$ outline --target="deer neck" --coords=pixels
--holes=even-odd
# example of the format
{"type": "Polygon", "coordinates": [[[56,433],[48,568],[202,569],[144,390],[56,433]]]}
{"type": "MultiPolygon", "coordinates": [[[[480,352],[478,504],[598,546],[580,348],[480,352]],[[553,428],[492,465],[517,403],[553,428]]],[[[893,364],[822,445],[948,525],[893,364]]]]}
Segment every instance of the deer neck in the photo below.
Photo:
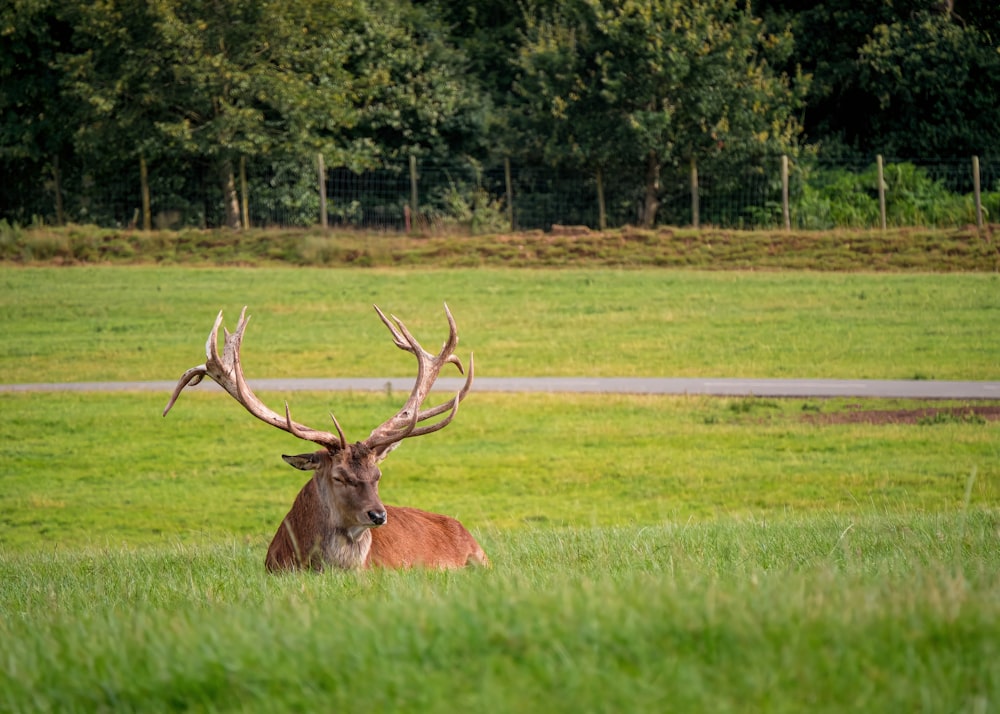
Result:
{"type": "Polygon", "coordinates": [[[372,544],[372,536],[370,529],[366,528],[360,533],[352,533],[353,529],[346,529],[342,528],[333,530],[324,546],[327,561],[336,567],[347,569],[358,569],[363,567],[367,560],[372,544]]]}
{"type": "Polygon", "coordinates": [[[332,507],[332,498],[329,493],[325,493],[328,487],[321,479],[314,479],[323,507],[325,526],[324,530],[325,536],[321,541],[326,561],[336,567],[347,569],[356,569],[364,566],[372,545],[372,536],[370,527],[344,525],[336,508],[332,507]]]}

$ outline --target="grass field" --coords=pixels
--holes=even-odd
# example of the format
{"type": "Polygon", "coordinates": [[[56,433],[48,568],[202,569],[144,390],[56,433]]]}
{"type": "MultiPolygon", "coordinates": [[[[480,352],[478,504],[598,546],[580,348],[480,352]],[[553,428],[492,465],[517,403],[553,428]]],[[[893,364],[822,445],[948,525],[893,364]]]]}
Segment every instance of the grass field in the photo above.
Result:
{"type": "Polygon", "coordinates": [[[344,710],[540,712],[547,711],[945,711],[992,712],[1000,683],[1000,586],[996,515],[974,514],[855,519],[833,516],[765,522],[557,531],[511,530],[486,541],[497,564],[490,570],[453,573],[403,572],[270,577],[262,573],[257,550],[248,546],[174,547],[141,554],[116,550],[39,559],[15,556],[0,561],[3,653],[0,658],[0,707],[8,711],[277,711],[344,710]]]}
{"type": "MultiPolygon", "coordinates": [[[[267,576],[262,566],[267,543],[304,479],[278,457],[310,446],[257,422],[223,394],[186,392],[167,418],[159,416],[167,396],[144,393],[0,394],[0,712],[357,710],[530,712],[535,711],[994,711],[1000,700],[1000,422],[959,415],[877,426],[848,418],[867,410],[929,405],[877,400],[790,400],[482,393],[474,390],[447,430],[405,444],[384,463],[383,499],[456,515],[473,530],[491,557],[493,568],[456,573],[382,572],[267,576]]],[[[245,302],[254,314],[244,350],[250,377],[411,374],[411,362],[395,349],[369,306],[373,301],[403,317],[428,347],[445,335],[441,299],[447,299],[460,323],[460,354],[474,349],[480,375],[612,375],[998,379],[997,277],[989,274],[943,275],[601,271],[223,269],[138,267],[0,268],[0,365],[8,382],[109,379],[172,380],[203,357],[203,342],[217,310],[225,306],[231,326],[245,302]]],[[[398,409],[402,394],[297,393],[288,397],[297,420],[320,426],[331,408],[354,439],[398,409]]],[[[288,395],[264,393],[276,405],[288,395]]]]}
{"type": "MultiPolygon", "coordinates": [[[[1000,500],[1000,422],[958,419],[924,424],[817,424],[809,419],[818,413],[835,413],[856,402],[613,396],[471,394],[454,424],[439,434],[407,442],[386,461],[381,492],[386,502],[448,512],[475,529],[601,526],[638,528],[693,521],[771,519],[819,514],[956,512],[962,506],[967,478],[976,471],[973,505],[988,508],[1000,500]]],[[[184,394],[167,419],[160,416],[164,398],[156,394],[0,394],[0,443],[5,472],[0,501],[0,547],[27,552],[182,543],[205,545],[234,538],[255,543],[261,553],[306,477],[281,462],[280,454],[312,450],[310,445],[252,419],[225,394],[184,394]]],[[[402,396],[296,393],[292,403],[297,417],[319,425],[332,406],[350,437],[359,438],[396,409],[402,396]]],[[[279,396],[263,393],[265,399],[278,404],[279,396]]],[[[868,407],[892,405],[878,400],[868,407]]]]}
{"type": "Polygon", "coordinates": [[[474,349],[482,376],[643,376],[800,377],[914,379],[997,379],[1000,375],[1000,332],[995,327],[1000,309],[1000,275],[972,273],[940,275],[912,274],[773,273],[633,270],[370,270],[270,268],[205,268],[105,267],[0,269],[0,373],[6,382],[175,379],[186,368],[202,361],[204,340],[218,311],[224,308],[231,327],[245,304],[253,318],[243,349],[248,374],[252,377],[398,376],[412,373],[411,357],[395,349],[371,307],[372,302],[400,316],[424,343],[434,345],[447,334],[441,303],[447,300],[459,324],[461,352],[474,349]]]}

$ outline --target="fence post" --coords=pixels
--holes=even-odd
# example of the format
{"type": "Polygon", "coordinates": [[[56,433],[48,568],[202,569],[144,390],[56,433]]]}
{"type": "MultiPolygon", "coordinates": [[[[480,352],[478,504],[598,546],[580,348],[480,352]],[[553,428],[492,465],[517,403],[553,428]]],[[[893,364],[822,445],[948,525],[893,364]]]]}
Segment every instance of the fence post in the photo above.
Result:
{"type": "Polygon", "coordinates": [[[697,166],[695,157],[692,156],[690,162],[691,173],[690,177],[691,193],[692,227],[698,229],[700,225],[699,204],[699,183],[697,166]]]}
{"type": "Polygon", "coordinates": [[[151,202],[148,178],[148,168],[144,155],[139,156],[140,162],[140,183],[142,211],[142,229],[145,231],[151,231],[151,202]]]}
{"type": "Polygon", "coordinates": [[[981,230],[983,227],[983,216],[981,196],[980,169],[979,156],[972,156],[973,182],[974,196],[976,215],[976,220],[977,228],[981,230]]]}
{"type": "Polygon", "coordinates": [[[246,157],[241,155],[239,168],[240,174],[240,182],[243,230],[250,229],[248,202],[248,189],[246,169],[246,157]]]}
{"type": "Polygon", "coordinates": [[[504,164],[505,189],[507,206],[507,217],[511,232],[516,230],[514,216],[513,194],[511,170],[511,165],[509,157],[504,157],[504,164]]]}
{"type": "Polygon", "coordinates": [[[410,205],[411,211],[414,217],[418,216],[418,185],[417,162],[416,156],[412,154],[409,157],[410,187],[410,205]]]}
{"type": "Polygon", "coordinates": [[[877,157],[877,170],[878,192],[881,227],[883,231],[887,229],[886,203],[883,158],[880,153],[877,157]]]}
{"type": "Polygon", "coordinates": [[[598,227],[601,231],[605,230],[607,226],[606,215],[606,206],[604,193],[603,174],[602,169],[599,167],[596,172],[596,182],[598,205],[598,227]]]}
{"type": "Polygon", "coordinates": [[[789,193],[789,164],[787,154],[783,154],[781,158],[782,203],[783,219],[785,231],[790,231],[791,225],[790,216],[789,193]]]}
{"type": "Polygon", "coordinates": [[[324,157],[321,152],[317,156],[319,194],[320,226],[325,230],[328,226],[327,203],[324,157]]]}
{"type": "Polygon", "coordinates": [[[52,172],[55,198],[56,224],[62,226],[65,222],[64,207],[62,194],[61,177],[58,153],[53,158],[52,172]]]}

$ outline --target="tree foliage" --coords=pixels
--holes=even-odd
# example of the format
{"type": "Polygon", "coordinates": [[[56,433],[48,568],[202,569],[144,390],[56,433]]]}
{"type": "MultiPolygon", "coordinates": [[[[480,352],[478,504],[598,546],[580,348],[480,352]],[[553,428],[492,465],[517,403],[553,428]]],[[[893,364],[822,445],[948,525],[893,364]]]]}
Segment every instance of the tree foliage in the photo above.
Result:
{"type": "Polygon", "coordinates": [[[306,0],[292,0],[280,5],[262,0],[157,0],[147,3],[108,0],[73,7],[75,52],[63,60],[68,93],[86,107],[89,121],[82,124],[76,144],[92,153],[112,146],[122,157],[197,156],[213,165],[224,194],[227,225],[239,227],[239,208],[235,193],[234,162],[239,156],[309,155],[319,150],[334,153],[341,149],[341,131],[353,123],[354,109],[350,100],[351,77],[344,69],[348,44],[339,28],[344,18],[362,9],[350,0],[320,4],[306,0]]]}
{"type": "Polygon", "coordinates": [[[1000,6],[993,0],[896,0],[827,0],[820,4],[795,0],[768,0],[757,3],[757,9],[768,22],[790,27],[797,45],[785,67],[798,66],[813,76],[804,116],[805,140],[820,145],[828,157],[839,154],[868,159],[878,152],[912,159],[994,154],[1000,142],[1000,128],[995,109],[1000,90],[1000,6]]]}
{"type": "Polygon", "coordinates": [[[779,53],[791,38],[765,34],[760,21],[732,0],[692,3],[675,0],[572,0],[530,19],[517,62],[522,74],[515,88],[523,101],[522,110],[541,154],[554,163],[573,162],[598,169],[617,168],[645,175],[643,221],[651,226],[658,208],[659,181],[664,167],[681,165],[725,151],[740,154],[790,150],[799,130],[794,116],[803,82],[772,72],[766,53],[779,53]]]}
{"type": "Polygon", "coordinates": [[[358,123],[353,133],[357,147],[379,160],[392,160],[413,155],[424,158],[474,155],[479,152],[487,107],[463,52],[452,43],[446,29],[431,12],[421,7],[389,0],[369,0],[367,12],[344,30],[350,38],[350,52],[345,68],[354,79],[357,89],[355,101],[359,110],[358,123]]]}
{"type": "Polygon", "coordinates": [[[997,102],[1000,95],[1000,47],[991,46],[988,35],[971,25],[956,21],[950,14],[922,11],[892,23],[877,26],[859,51],[860,80],[864,88],[878,103],[878,110],[871,115],[868,134],[879,139],[884,152],[896,156],[966,156],[984,151],[983,138],[1000,139],[997,102]]]}
{"type": "MultiPolygon", "coordinates": [[[[768,155],[800,150],[867,161],[877,152],[904,159],[996,154],[1000,132],[995,110],[1000,90],[1000,8],[994,0],[830,0],[820,3],[786,0],[682,2],[678,0],[158,0],[8,0],[0,5],[0,166],[5,182],[0,213],[17,221],[40,215],[87,220],[89,195],[115,179],[137,183],[140,161],[174,176],[209,171],[223,209],[199,208],[205,222],[238,225],[240,212],[234,174],[238,159],[269,167],[289,185],[287,200],[301,203],[317,152],[331,165],[364,171],[416,155],[424,162],[488,161],[504,156],[589,172],[625,189],[621,200],[639,206],[630,213],[652,223],[667,188],[682,183],[691,166],[725,165],[731,177],[768,155]],[[73,206],[62,204],[73,185],[73,206]]],[[[186,192],[181,179],[157,191],[186,192]]]]}
{"type": "Polygon", "coordinates": [[[0,110],[15,109],[2,126],[3,158],[72,153],[99,170],[137,161],[197,161],[213,166],[223,191],[227,225],[239,226],[239,212],[233,173],[237,157],[276,162],[310,160],[320,151],[330,164],[364,168],[384,157],[413,152],[440,152],[476,138],[478,96],[465,79],[462,55],[451,48],[444,33],[425,14],[394,0],[158,0],[142,3],[114,0],[86,3],[69,0],[16,0],[19,6],[4,13],[0,70],[6,91],[0,97],[0,110]]]}

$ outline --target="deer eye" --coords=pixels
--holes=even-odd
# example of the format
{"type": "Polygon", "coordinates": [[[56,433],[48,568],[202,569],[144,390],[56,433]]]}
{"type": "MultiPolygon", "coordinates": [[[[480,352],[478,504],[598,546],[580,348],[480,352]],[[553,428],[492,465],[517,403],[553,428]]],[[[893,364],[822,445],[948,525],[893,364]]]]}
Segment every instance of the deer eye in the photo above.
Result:
{"type": "Polygon", "coordinates": [[[338,471],[331,474],[332,480],[344,485],[352,485],[356,483],[356,480],[351,477],[345,472],[338,471]]]}

